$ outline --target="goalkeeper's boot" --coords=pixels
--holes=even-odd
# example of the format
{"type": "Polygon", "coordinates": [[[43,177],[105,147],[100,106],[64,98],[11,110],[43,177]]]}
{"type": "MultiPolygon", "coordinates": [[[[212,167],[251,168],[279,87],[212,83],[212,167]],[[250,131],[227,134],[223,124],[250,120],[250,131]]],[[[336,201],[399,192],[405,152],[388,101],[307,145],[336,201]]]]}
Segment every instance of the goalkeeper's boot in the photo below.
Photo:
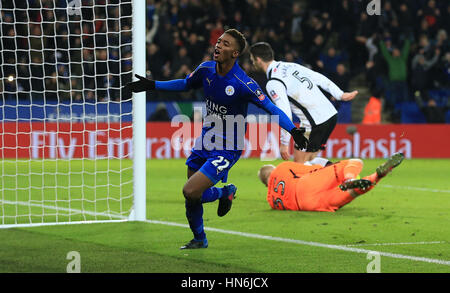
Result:
{"type": "Polygon", "coordinates": [[[237,187],[232,184],[230,184],[225,186],[224,190],[225,194],[219,199],[219,203],[217,213],[219,217],[222,217],[226,215],[230,210],[232,205],[232,201],[235,199],[235,195],[237,191],[237,187]]]}
{"type": "Polygon", "coordinates": [[[372,186],[372,182],[370,180],[364,179],[350,179],[345,181],[338,187],[343,191],[345,191],[349,189],[357,189],[364,190],[372,186]]]}
{"type": "Polygon", "coordinates": [[[208,246],[208,242],[206,238],[203,240],[199,240],[193,239],[188,243],[181,247],[179,248],[182,249],[192,249],[207,248],[208,246]]]}
{"type": "Polygon", "coordinates": [[[399,165],[403,161],[404,157],[403,153],[399,152],[394,154],[387,160],[387,161],[378,167],[377,167],[376,171],[378,178],[379,179],[380,179],[386,176],[391,170],[399,165]]]}

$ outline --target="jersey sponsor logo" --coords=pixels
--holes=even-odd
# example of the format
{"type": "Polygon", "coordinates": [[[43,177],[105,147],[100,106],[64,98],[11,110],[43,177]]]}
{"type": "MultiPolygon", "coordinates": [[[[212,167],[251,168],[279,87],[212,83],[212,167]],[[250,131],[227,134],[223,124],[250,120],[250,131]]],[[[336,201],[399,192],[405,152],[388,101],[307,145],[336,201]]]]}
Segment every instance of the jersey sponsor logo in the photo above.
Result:
{"type": "Polygon", "coordinates": [[[209,86],[211,86],[211,82],[213,82],[207,78],[209,77],[206,77],[206,81],[207,81],[209,86]]]}
{"type": "Polygon", "coordinates": [[[265,99],[265,95],[263,93],[260,89],[257,89],[255,92],[255,93],[257,96],[259,100],[263,101],[265,99]]]}
{"type": "Polygon", "coordinates": [[[226,106],[215,103],[209,99],[207,98],[205,102],[206,106],[207,115],[210,116],[214,116],[219,118],[223,120],[225,119],[227,114],[228,110],[226,106]]]}
{"type": "Polygon", "coordinates": [[[233,86],[229,85],[225,88],[225,92],[228,96],[232,96],[234,94],[235,90],[233,86]]]}

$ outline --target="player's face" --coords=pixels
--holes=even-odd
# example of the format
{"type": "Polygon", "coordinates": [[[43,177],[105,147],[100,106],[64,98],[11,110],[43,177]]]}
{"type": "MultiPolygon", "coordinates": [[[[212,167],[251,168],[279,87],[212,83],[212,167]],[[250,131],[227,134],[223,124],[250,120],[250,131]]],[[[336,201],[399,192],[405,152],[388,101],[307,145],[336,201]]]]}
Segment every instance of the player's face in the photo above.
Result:
{"type": "Polygon", "coordinates": [[[261,65],[260,64],[260,63],[257,58],[255,58],[251,53],[250,55],[250,60],[252,64],[257,71],[263,71],[263,69],[261,65]]]}
{"type": "Polygon", "coordinates": [[[213,56],[213,60],[219,63],[223,63],[229,61],[238,57],[239,55],[238,46],[236,41],[231,35],[224,33],[223,35],[219,37],[216,43],[214,52],[213,56]]]}
{"type": "Polygon", "coordinates": [[[264,185],[268,186],[268,180],[271,174],[276,167],[273,165],[264,165],[263,168],[262,166],[258,172],[258,176],[264,185]]]}

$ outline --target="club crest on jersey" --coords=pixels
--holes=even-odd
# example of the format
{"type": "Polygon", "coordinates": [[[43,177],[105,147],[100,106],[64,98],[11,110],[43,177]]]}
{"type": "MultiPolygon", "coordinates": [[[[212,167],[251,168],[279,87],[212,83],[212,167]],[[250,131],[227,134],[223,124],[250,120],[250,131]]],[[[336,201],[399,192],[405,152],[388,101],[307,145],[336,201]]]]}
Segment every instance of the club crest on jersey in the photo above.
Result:
{"type": "Polygon", "coordinates": [[[234,87],[230,85],[228,85],[225,89],[225,93],[229,96],[233,95],[235,91],[234,87]]]}
{"type": "Polygon", "coordinates": [[[270,91],[270,95],[273,99],[277,99],[278,97],[278,96],[274,90],[272,90],[270,91]]]}
{"type": "Polygon", "coordinates": [[[255,92],[255,93],[257,96],[259,100],[263,101],[265,97],[265,96],[260,89],[257,89],[255,92]]]}

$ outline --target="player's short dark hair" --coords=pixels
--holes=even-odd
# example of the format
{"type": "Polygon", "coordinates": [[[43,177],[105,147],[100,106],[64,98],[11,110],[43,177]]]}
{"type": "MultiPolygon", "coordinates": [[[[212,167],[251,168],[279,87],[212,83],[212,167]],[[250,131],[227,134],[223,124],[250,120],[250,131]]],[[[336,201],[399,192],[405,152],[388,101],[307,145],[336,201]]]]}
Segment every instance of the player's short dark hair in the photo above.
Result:
{"type": "Polygon", "coordinates": [[[258,57],[265,62],[268,62],[274,60],[274,52],[272,48],[269,43],[263,42],[259,42],[254,44],[250,47],[250,52],[255,58],[258,57]]]}
{"type": "Polygon", "coordinates": [[[245,52],[247,45],[246,39],[244,35],[242,33],[235,29],[229,29],[224,32],[232,36],[237,42],[238,43],[240,56],[245,52]]]}

